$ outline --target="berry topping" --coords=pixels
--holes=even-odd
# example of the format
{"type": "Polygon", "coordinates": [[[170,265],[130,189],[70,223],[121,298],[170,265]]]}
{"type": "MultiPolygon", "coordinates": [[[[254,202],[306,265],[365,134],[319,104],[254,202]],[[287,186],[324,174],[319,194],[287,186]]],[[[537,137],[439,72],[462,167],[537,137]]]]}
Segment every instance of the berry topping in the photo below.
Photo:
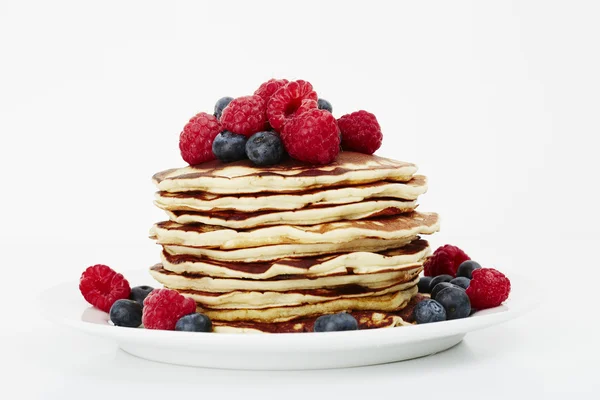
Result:
{"type": "Polygon", "coordinates": [[[120,274],[116,272],[106,265],[98,264],[87,268],[82,274],[80,279],[79,288],[86,301],[102,311],[109,312],[112,305],[118,300],[128,298],[131,290],[128,281],[120,274]]]}
{"type": "Polygon", "coordinates": [[[448,275],[446,274],[442,274],[444,275],[439,275],[433,278],[430,283],[430,291],[432,291],[435,287],[438,284],[444,282],[448,282],[453,279],[453,276],[448,275]]]}
{"type": "Polygon", "coordinates": [[[318,108],[324,110],[329,111],[331,114],[332,110],[332,106],[330,102],[324,99],[320,98],[318,100],[318,108]]]}
{"type": "Polygon", "coordinates": [[[471,311],[471,304],[468,296],[462,288],[456,287],[446,287],[439,292],[435,298],[435,300],[443,306],[446,312],[447,320],[450,320],[464,318],[469,316],[471,311]]]}
{"type": "Polygon", "coordinates": [[[246,147],[247,137],[243,135],[233,133],[229,131],[223,131],[215,137],[212,147],[213,152],[216,158],[225,163],[241,160],[246,158],[246,147]]]}
{"type": "Polygon", "coordinates": [[[202,112],[190,119],[184,128],[180,135],[179,145],[182,157],[188,164],[193,165],[212,160],[215,158],[212,151],[212,144],[214,139],[221,130],[220,124],[215,116],[202,112]]]}
{"type": "Polygon", "coordinates": [[[374,115],[364,110],[361,110],[356,112],[342,116],[338,121],[338,123],[342,136],[342,148],[346,150],[354,151],[372,155],[381,145],[383,137],[379,123],[374,115]]]}
{"type": "Polygon", "coordinates": [[[289,82],[287,79],[270,79],[270,80],[261,84],[259,88],[254,92],[254,95],[261,97],[267,104],[274,93],[289,82]]]}
{"type": "Polygon", "coordinates": [[[195,312],[196,305],[193,299],[185,297],[174,290],[168,289],[154,289],[146,298],[144,302],[143,315],[142,321],[146,329],[151,329],[174,330],[177,322],[182,316],[195,312]]]}
{"type": "Polygon", "coordinates": [[[305,109],[309,104],[317,107],[317,102],[318,97],[311,84],[302,80],[290,82],[275,92],[271,97],[267,105],[267,112],[268,120],[272,128],[280,132],[285,124],[292,118],[298,114],[298,110],[305,99],[314,100],[316,103],[306,103],[301,111],[306,111],[305,109]]]}
{"type": "Polygon", "coordinates": [[[423,263],[425,276],[436,276],[444,274],[448,274],[455,278],[459,264],[471,258],[459,248],[452,245],[445,245],[439,248],[423,263]]]}
{"type": "Polygon", "coordinates": [[[136,328],[140,326],[142,322],[142,306],[136,301],[125,299],[120,299],[115,302],[110,309],[110,319],[114,325],[119,326],[136,328]]]}
{"type": "Polygon", "coordinates": [[[214,107],[214,116],[218,119],[220,119],[222,114],[223,109],[234,99],[231,97],[223,97],[217,101],[214,107]]]}
{"type": "Polygon", "coordinates": [[[358,330],[358,324],[356,319],[351,315],[347,313],[341,312],[343,313],[324,315],[317,318],[314,324],[314,332],[348,331],[349,330],[358,330]]]}
{"type": "Polygon", "coordinates": [[[430,283],[432,279],[432,277],[423,276],[419,278],[418,287],[418,292],[421,293],[430,293],[430,283]]]}
{"type": "Polygon", "coordinates": [[[444,308],[441,304],[434,300],[430,299],[426,299],[419,302],[415,307],[413,311],[413,318],[417,324],[423,324],[427,323],[438,322],[446,320],[446,312],[444,308]]]}
{"type": "Polygon", "coordinates": [[[254,134],[247,142],[245,148],[245,152],[249,159],[256,165],[262,166],[275,164],[280,162],[285,153],[283,145],[279,136],[273,132],[266,131],[254,134]]]}
{"type": "Polygon", "coordinates": [[[305,112],[287,123],[281,135],[282,140],[286,149],[290,156],[298,160],[314,164],[327,164],[332,162],[336,157],[340,150],[339,144],[340,144],[339,130],[335,119],[332,114],[326,111],[316,109],[305,112]]]}
{"type": "Polygon", "coordinates": [[[140,304],[143,308],[143,302],[149,293],[153,291],[155,289],[149,286],[137,286],[133,288],[132,287],[129,299],[133,300],[140,304]]]}
{"type": "Polygon", "coordinates": [[[175,328],[176,331],[203,332],[212,332],[212,323],[209,317],[203,314],[197,313],[192,313],[194,314],[189,314],[182,317],[177,321],[175,328]]]}
{"type": "Polygon", "coordinates": [[[475,269],[480,269],[481,265],[480,264],[476,262],[471,260],[468,260],[461,263],[458,268],[456,274],[457,277],[464,277],[470,279],[472,279],[472,274],[475,269]]]}
{"type": "Polygon", "coordinates": [[[472,279],[465,293],[469,296],[473,308],[479,310],[496,307],[503,303],[508,298],[511,288],[511,284],[509,279],[502,273],[492,268],[481,268],[473,271],[472,275],[472,279]]]}
{"type": "Polygon", "coordinates": [[[462,288],[466,290],[469,287],[470,283],[470,279],[469,279],[465,277],[456,277],[450,281],[450,283],[462,288]]]}
{"type": "Polygon", "coordinates": [[[257,132],[264,130],[267,121],[265,112],[266,104],[264,100],[259,96],[246,96],[233,99],[223,111],[220,121],[224,129],[235,133],[244,135],[248,137],[257,132]]]}
{"type": "Polygon", "coordinates": [[[449,282],[442,282],[437,284],[431,290],[431,298],[436,299],[437,294],[443,289],[449,287],[454,287],[458,288],[460,287],[449,282]]]}

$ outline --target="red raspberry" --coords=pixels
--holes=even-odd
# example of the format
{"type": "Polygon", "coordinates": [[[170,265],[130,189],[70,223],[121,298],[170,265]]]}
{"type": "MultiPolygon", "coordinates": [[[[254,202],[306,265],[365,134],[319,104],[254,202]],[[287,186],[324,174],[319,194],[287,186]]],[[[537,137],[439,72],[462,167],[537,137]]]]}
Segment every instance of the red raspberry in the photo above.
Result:
{"type": "Polygon", "coordinates": [[[80,279],[79,288],[86,301],[102,311],[109,312],[112,305],[118,300],[128,298],[131,291],[128,281],[124,278],[122,274],[116,272],[106,265],[99,264],[89,267],[83,272],[80,279]]]}
{"type": "MultiPolygon", "coordinates": [[[[302,104],[303,100],[307,99],[317,101],[318,97],[311,84],[302,80],[290,82],[275,92],[271,97],[267,105],[267,114],[268,120],[272,128],[280,132],[286,122],[295,116],[299,115],[298,110],[302,104]]],[[[304,107],[303,111],[307,111],[304,107]]]]}
{"type": "Polygon", "coordinates": [[[145,328],[149,329],[168,330],[174,330],[177,322],[181,317],[195,312],[196,308],[195,300],[185,297],[174,290],[168,289],[155,289],[148,295],[144,301],[144,306],[143,311],[142,322],[145,328]]]}
{"type": "Polygon", "coordinates": [[[492,268],[481,268],[473,271],[472,278],[469,286],[466,291],[471,303],[472,308],[479,310],[496,307],[503,303],[508,298],[511,288],[510,280],[502,273],[492,268]]]}
{"type": "Polygon", "coordinates": [[[241,134],[249,137],[256,133],[265,129],[266,123],[266,102],[260,97],[261,96],[246,96],[237,98],[230,102],[228,106],[224,109],[220,120],[223,128],[237,134],[241,134]]]}
{"type": "Polygon", "coordinates": [[[179,145],[182,157],[188,164],[193,165],[216,159],[212,150],[212,143],[221,130],[221,127],[216,117],[207,113],[201,112],[190,119],[184,128],[180,135],[179,145]]]}
{"type": "Polygon", "coordinates": [[[315,164],[327,164],[332,162],[336,157],[340,150],[340,145],[339,130],[335,119],[332,114],[324,110],[314,109],[303,113],[299,116],[287,122],[281,135],[284,145],[290,156],[298,160],[315,164]]]}
{"type": "Polygon", "coordinates": [[[459,248],[452,245],[445,245],[438,248],[424,263],[424,275],[434,277],[440,275],[447,274],[455,277],[459,265],[463,262],[471,258],[459,248]]]}
{"type": "Polygon", "coordinates": [[[338,123],[342,136],[342,148],[346,150],[354,151],[372,155],[381,145],[382,141],[382,134],[380,126],[374,114],[361,110],[356,112],[342,116],[338,119],[338,123]]]}
{"type": "Polygon", "coordinates": [[[286,85],[289,81],[285,79],[270,79],[270,80],[261,84],[259,88],[253,94],[259,96],[267,103],[271,97],[277,90],[286,85]]]}

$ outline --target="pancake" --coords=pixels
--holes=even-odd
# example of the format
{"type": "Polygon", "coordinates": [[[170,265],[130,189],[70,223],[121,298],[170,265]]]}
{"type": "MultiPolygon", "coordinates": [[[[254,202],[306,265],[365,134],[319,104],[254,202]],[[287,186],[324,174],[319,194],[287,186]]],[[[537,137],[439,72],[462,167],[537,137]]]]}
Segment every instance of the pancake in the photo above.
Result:
{"type": "Polygon", "coordinates": [[[439,231],[439,219],[437,214],[413,212],[390,217],[365,220],[331,222],[312,226],[280,225],[242,231],[209,225],[184,225],[166,221],[156,224],[151,231],[151,237],[155,238],[159,244],[185,246],[199,248],[214,248],[224,250],[243,249],[255,247],[292,244],[296,245],[319,244],[331,244],[338,245],[367,239],[374,240],[405,240],[420,234],[430,234],[439,231]]]}
{"type": "Polygon", "coordinates": [[[417,205],[415,200],[375,199],[370,201],[325,207],[319,206],[309,206],[300,210],[245,213],[232,211],[217,211],[205,212],[183,211],[166,211],[171,221],[181,224],[200,224],[215,225],[235,229],[246,229],[272,225],[312,225],[343,220],[355,220],[373,218],[383,216],[389,216],[414,211],[417,205]]]}
{"type": "Polygon", "coordinates": [[[316,166],[289,159],[280,164],[262,167],[255,166],[248,160],[224,164],[217,160],[193,166],[164,171],[154,175],[153,180],[160,191],[174,192],[203,191],[218,194],[229,194],[275,192],[279,193],[288,192],[293,193],[318,188],[361,184],[380,181],[408,182],[417,171],[417,167],[413,164],[375,156],[352,152],[341,152],[333,163],[322,166],[316,166]]]}
{"type": "Polygon", "coordinates": [[[177,211],[223,211],[252,212],[278,210],[295,210],[304,208],[308,206],[325,206],[355,203],[375,198],[414,200],[427,191],[427,179],[420,174],[405,183],[390,182],[384,181],[355,186],[316,189],[293,193],[274,193],[237,195],[218,195],[206,192],[156,192],[155,197],[155,205],[164,210],[177,211]]]}
{"type": "Polygon", "coordinates": [[[213,260],[209,260],[188,255],[172,255],[165,251],[161,251],[162,265],[164,269],[176,273],[186,273],[205,275],[217,278],[237,278],[261,280],[268,279],[283,275],[288,276],[300,275],[307,278],[312,278],[342,273],[350,273],[357,275],[400,268],[404,265],[408,265],[420,262],[432,252],[426,240],[418,239],[403,247],[378,253],[356,251],[335,255],[298,258],[285,258],[268,262],[224,262],[213,260]]]}

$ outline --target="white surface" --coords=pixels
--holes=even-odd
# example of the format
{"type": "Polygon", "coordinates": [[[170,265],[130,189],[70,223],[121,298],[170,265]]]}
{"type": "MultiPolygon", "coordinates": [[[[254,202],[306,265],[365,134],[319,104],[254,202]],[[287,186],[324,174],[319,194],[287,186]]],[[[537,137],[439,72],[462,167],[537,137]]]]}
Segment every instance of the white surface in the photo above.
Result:
{"type": "Polygon", "coordinates": [[[0,204],[3,214],[0,232],[3,288],[0,292],[0,397],[57,399],[202,397],[226,398],[359,398],[421,396],[451,398],[596,398],[600,385],[596,372],[599,353],[596,316],[598,269],[598,148],[600,97],[598,3],[594,1],[414,2],[277,2],[232,2],[53,2],[0,1],[0,167],[3,172],[0,204]],[[473,258],[511,274],[510,266],[542,283],[544,305],[537,312],[500,326],[467,335],[465,342],[443,354],[404,363],[326,372],[237,372],[176,367],[143,361],[118,351],[115,343],[61,329],[37,318],[35,296],[45,288],[77,277],[85,266],[101,261],[121,270],[142,269],[158,260],[158,250],[146,237],[149,226],[164,215],[152,205],[151,173],[180,164],[176,138],[185,121],[198,110],[210,110],[217,97],[246,94],[272,75],[308,79],[333,105],[336,116],[362,107],[377,114],[386,135],[380,154],[416,162],[430,179],[431,188],[420,208],[441,212],[442,232],[432,238],[433,246],[450,242],[464,247],[473,258]]]}

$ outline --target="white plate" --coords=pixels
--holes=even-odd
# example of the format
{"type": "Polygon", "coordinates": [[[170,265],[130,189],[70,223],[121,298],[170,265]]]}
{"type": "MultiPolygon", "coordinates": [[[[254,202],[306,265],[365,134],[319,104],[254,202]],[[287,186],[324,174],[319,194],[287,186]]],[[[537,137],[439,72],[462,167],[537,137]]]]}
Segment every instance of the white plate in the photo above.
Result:
{"type": "MultiPolygon", "coordinates": [[[[350,367],[394,362],[433,354],[450,348],[459,343],[468,332],[488,327],[511,319],[533,308],[536,303],[530,283],[523,279],[511,275],[512,291],[508,301],[500,307],[479,312],[465,319],[413,326],[356,331],[321,333],[257,334],[225,334],[164,331],[117,327],[109,325],[108,314],[89,306],[80,294],[77,281],[62,284],[45,291],[40,298],[50,319],[88,333],[115,340],[121,349],[133,355],[150,360],[181,365],[217,368],[258,370],[315,369],[350,367]]],[[[135,271],[124,274],[133,285],[147,284],[157,287],[146,271],[135,271]]]]}

